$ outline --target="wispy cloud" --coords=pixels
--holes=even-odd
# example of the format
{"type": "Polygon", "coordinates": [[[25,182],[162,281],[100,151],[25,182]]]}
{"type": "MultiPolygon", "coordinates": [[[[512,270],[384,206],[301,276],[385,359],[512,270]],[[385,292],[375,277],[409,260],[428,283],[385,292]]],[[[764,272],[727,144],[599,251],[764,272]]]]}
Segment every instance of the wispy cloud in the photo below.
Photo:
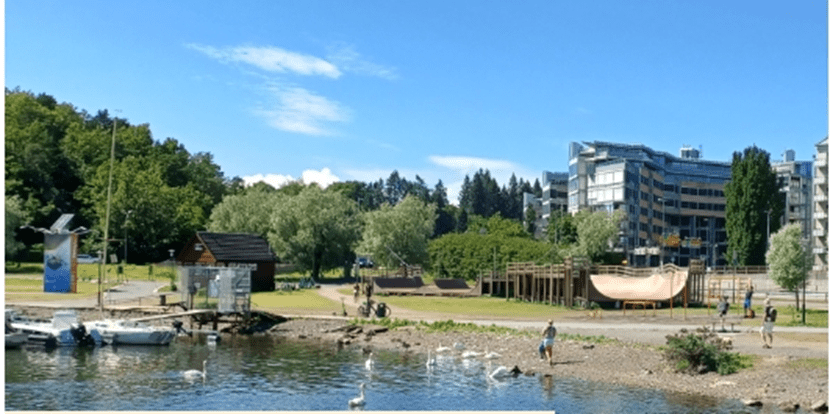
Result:
{"type": "Polygon", "coordinates": [[[333,132],[326,127],[329,122],[344,122],[350,119],[349,110],[339,103],[318,95],[299,87],[289,87],[273,86],[268,88],[273,100],[273,107],[256,109],[254,112],[265,119],[270,126],[280,130],[310,135],[332,135],[333,132]]]}
{"type": "Polygon", "coordinates": [[[382,65],[374,63],[364,58],[356,49],[353,45],[342,43],[337,43],[328,48],[327,59],[336,64],[345,71],[361,75],[377,77],[389,80],[394,80],[399,77],[396,68],[382,65]]]}
{"type": "Polygon", "coordinates": [[[318,75],[335,79],[340,77],[342,73],[335,65],[323,59],[313,56],[289,51],[273,46],[262,47],[250,46],[241,46],[222,48],[196,44],[186,44],[188,48],[201,52],[207,56],[225,63],[244,63],[266,71],[282,73],[289,72],[302,75],[318,75]]]}
{"type": "Polygon", "coordinates": [[[464,156],[448,156],[432,155],[427,158],[432,164],[449,169],[451,171],[437,173],[438,176],[445,177],[444,184],[447,190],[447,195],[450,202],[456,206],[465,175],[471,177],[479,170],[489,171],[492,177],[497,181],[500,186],[506,186],[514,173],[518,179],[522,178],[526,181],[531,181],[531,176],[538,176],[541,172],[535,173],[522,166],[509,161],[503,160],[464,156]]]}
{"type": "MultiPolygon", "coordinates": [[[[306,170],[302,172],[301,181],[306,184],[317,183],[321,188],[325,188],[333,183],[341,180],[328,168],[324,168],[318,171],[316,170],[306,170]]],[[[276,188],[298,181],[290,175],[274,174],[257,174],[248,176],[242,178],[245,185],[249,186],[259,182],[264,182],[276,188]]]]}
{"type": "Polygon", "coordinates": [[[448,168],[460,173],[474,173],[480,169],[489,170],[491,173],[508,171],[508,173],[516,170],[516,165],[508,161],[462,156],[443,156],[433,155],[428,158],[434,164],[448,168]]]}

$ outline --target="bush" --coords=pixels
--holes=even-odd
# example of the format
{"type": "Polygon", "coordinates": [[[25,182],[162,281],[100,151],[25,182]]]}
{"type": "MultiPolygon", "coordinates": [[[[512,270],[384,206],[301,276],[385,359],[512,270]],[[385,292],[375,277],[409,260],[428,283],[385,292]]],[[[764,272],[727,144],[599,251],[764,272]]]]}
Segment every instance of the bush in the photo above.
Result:
{"type": "Polygon", "coordinates": [[[713,332],[704,327],[692,332],[683,329],[677,334],[667,336],[667,347],[665,351],[666,359],[674,363],[676,371],[691,373],[703,373],[711,371],[715,371],[722,375],[727,375],[735,372],[750,365],[749,359],[736,353],[727,352],[731,347],[731,343],[724,340],[713,332]]]}

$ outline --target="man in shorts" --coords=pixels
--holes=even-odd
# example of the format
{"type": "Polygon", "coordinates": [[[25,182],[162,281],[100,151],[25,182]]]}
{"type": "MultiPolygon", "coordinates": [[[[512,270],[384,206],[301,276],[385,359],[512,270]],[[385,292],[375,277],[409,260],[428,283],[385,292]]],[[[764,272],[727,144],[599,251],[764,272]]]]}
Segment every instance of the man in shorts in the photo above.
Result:
{"type": "Polygon", "coordinates": [[[774,323],[777,317],[777,310],[771,305],[769,297],[764,300],[764,320],[763,325],[761,329],[761,333],[762,339],[764,343],[763,348],[771,348],[773,340],[773,329],[774,323]]]}

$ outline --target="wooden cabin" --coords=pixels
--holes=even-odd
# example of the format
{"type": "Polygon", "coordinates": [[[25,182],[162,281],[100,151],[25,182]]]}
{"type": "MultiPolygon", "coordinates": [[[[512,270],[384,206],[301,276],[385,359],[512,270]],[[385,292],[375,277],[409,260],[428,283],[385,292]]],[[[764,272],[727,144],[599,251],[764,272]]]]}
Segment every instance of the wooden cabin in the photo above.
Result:
{"type": "Polygon", "coordinates": [[[251,292],[275,290],[274,274],[277,260],[267,241],[261,237],[253,234],[197,232],[187,243],[177,257],[178,264],[184,266],[210,266],[247,267],[251,268],[251,292]]]}

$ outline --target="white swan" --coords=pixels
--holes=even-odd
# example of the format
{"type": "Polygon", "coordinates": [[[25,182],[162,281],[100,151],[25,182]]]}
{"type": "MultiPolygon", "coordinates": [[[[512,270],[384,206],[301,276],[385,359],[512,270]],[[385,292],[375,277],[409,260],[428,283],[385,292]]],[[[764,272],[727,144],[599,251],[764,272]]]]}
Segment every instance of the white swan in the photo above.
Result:
{"type": "Polygon", "coordinates": [[[426,363],[426,367],[429,369],[433,368],[436,364],[437,363],[435,358],[431,356],[431,350],[428,350],[428,357],[426,363]]]}
{"type": "Polygon", "coordinates": [[[352,399],[348,401],[349,408],[350,407],[360,407],[365,405],[365,395],[364,393],[365,383],[360,383],[359,388],[360,386],[360,392],[359,396],[352,399]]]}
{"type": "Polygon", "coordinates": [[[462,358],[469,359],[478,357],[482,355],[482,353],[480,352],[469,350],[471,351],[464,351],[462,354],[462,358]]]}
{"type": "Polygon", "coordinates": [[[444,346],[442,346],[439,342],[439,345],[437,349],[436,350],[437,353],[443,353],[451,351],[451,348],[444,346]]]}
{"type": "Polygon", "coordinates": [[[206,378],[206,366],[207,360],[203,360],[203,368],[201,371],[193,369],[185,371],[182,374],[186,380],[194,380],[200,378],[204,381],[206,378]]]}
{"type": "Polygon", "coordinates": [[[489,347],[487,347],[485,353],[484,358],[487,359],[497,359],[501,357],[502,356],[498,353],[489,351],[489,347]]]}
{"type": "Polygon", "coordinates": [[[371,353],[370,351],[368,359],[365,362],[365,368],[368,370],[372,370],[374,366],[373,355],[372,351],[371,353]]]}
{"type": "Polygon", "coordinates": [[[508,377],[513,375],[509,369],[502,365],[491,371],[491,364],[488,360],[487,369],[488,367],[488,374],[487,374],[490,379],[499,379],[508,377]]]}

